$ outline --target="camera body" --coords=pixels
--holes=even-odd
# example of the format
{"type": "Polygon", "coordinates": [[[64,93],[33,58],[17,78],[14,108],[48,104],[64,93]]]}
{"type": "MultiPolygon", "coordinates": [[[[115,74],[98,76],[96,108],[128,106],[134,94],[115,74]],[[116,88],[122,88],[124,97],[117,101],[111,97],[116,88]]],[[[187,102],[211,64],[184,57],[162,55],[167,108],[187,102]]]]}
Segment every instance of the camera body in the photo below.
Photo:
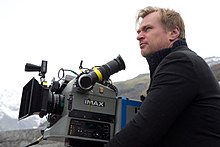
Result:
{"type": "Polygon", "coordinates": [[[64,89],[62,93],[65,97],[64,107],[61,119],[57,115],[52,116],[51,120],[53,125],[52,125],[44,131],[44,138],[54,137],[63,138],[61,137],[68,138],[86,140],[101,142],[107,142],[111,139],[114,134],[114,130],[115,126],[114,126],[116,119],[116,95],[115,91],[101,84],[97,83],[93,86],[93,89],[84,93],[80,93],[74,85],[75,79],[70,81],[64,89]]]}

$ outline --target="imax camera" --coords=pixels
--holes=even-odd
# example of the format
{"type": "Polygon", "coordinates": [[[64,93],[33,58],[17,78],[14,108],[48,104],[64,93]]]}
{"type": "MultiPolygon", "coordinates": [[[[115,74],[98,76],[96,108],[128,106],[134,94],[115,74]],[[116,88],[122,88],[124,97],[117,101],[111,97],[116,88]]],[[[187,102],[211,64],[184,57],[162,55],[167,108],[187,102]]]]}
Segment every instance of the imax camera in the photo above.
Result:
{"type": "MultiPolygon", "coordinates": [[[[61,140],[64,142],[64,146],[84,146],[82,147],[91,146],[104,146],[113,136],[116,132],[120,130],[124,122],[121,118],[122,112],[122,99],[116,98],[118,92],[116,87],[114,86],[109,78],[113,74],[125,69],[125,64],[120,55],[118,57],[103,65],[89,69],[82,68],[82,61],[79,67],[82,73],[78,74],[73,71],[74,76],[64,74],[65,71],[72,71],[70,70],[60,69],[58,75],[59,79],[58,81],[52,80],[51,85],[47,86],[45,79],[45,75],[47,71],[47,61],[42,61],[41,67],[28,63],[26,64],[25,71],[35,71],[39,72],[40,82],[33,78],[23,87],[23,89],[18,119],[20,120],[37,113],[41,118],[46,116],[47,120],[47,128],[42,131],[42,139],[53,139],[61,140]]],[[[131,107],[125,110],[130,114],[136,113],[139,104],[133,103],[131,107]]]]}

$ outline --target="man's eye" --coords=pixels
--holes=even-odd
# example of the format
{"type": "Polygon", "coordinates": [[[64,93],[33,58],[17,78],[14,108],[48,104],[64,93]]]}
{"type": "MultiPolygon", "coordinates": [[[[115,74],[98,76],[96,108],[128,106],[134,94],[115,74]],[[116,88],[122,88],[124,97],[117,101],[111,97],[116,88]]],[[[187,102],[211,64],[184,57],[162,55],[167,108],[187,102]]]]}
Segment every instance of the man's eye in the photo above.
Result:
{"type": "Polygon", "coordinates": [[[143,30],[146,32],[147,32],[152,28],[150,27],[145,27],[143,30]]]}

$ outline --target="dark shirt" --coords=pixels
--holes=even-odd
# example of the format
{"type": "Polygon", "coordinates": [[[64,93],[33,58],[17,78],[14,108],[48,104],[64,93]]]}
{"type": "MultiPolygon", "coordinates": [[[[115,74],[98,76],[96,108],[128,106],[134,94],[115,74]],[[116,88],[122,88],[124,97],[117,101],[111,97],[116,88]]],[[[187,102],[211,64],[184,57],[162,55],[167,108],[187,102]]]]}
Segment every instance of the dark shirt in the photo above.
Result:
{"type": "Polygon", "coordinates": [[[146,99],[142,103],[140,110],[132,120],[127,125],[127,126],[114,136],[107,145],[107,147],[220,147],[220,88],[218,83],[209,67],[205,61],[195,53],[188,48],[185,40],[179,40],[174,43],[172,48],[163,49],[147,57],[147,60],[149,64],[151,80],[146,99]]]}

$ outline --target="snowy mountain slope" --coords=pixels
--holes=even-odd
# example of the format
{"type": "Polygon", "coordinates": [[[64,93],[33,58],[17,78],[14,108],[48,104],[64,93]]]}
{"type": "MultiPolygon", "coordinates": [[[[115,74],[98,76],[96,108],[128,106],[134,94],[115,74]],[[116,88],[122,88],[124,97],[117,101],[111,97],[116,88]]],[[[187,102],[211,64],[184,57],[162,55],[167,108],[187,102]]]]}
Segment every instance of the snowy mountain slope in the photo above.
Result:
{"type": "Polygon", "coordinates": [[[210,66],[217,65],[215,64],[220,64],[220,57],[218,57],[215,56],[211,57],[205,58],[205,60],[208,64],[210,66]]]}
{"type": "Polygon", "coordinates": [[[39,119],[39,117],[37,116],[32,116],[27,118],[23,120],[18,121],[18,117],[20,104],[21,92],[17,92],[16,90],[9,89],[11,90],[6,89],[2,90],[1,88],[0,93],[0,131],[10,130],[21,129],[25,129],[34,128],[38,127],[41,123],[45,121],[45,119],[39,119]]]}

